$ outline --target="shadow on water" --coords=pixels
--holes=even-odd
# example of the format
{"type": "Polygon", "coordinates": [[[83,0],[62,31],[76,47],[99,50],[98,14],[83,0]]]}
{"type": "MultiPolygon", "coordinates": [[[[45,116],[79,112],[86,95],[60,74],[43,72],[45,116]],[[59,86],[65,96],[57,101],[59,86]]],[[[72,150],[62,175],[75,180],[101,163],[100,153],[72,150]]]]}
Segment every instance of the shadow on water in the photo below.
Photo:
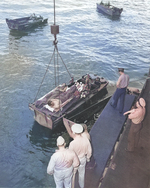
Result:
{"type": "Polygon", "coordinates": [[[40,25],[35,25],[32,27],[25,30],[20,31],[22,30],[10,30],[10,33],[8,33],[16,39],[19,39],[25,36],[27,36],[31,34],[31,33],[35,33],[41,31],[44,27],[48,25],[48,23],[44,23],[40,25]]]}
{"type": "Polygon", "coordinates": [[[10,30],[10,33],[8,33],[16,39],[19,39],[23,37],[24,36],[28,36],[29,33],[24,31],[20,31],[10,30]]]}
{"type": "Polygon", "coordinates": [[[65,129],[63,126],[58,132],[58,128],[57,130],[52,130],[43,126],[42,127],[39,123],[38,124],[35,120],[32,128],[29,132],[28,136],[31,143],[37,147],[41,147],[42,149],[51,148],[49,147],[53,148],[56,147],[56,141],[57,137],[64,134],[65,129]]]}

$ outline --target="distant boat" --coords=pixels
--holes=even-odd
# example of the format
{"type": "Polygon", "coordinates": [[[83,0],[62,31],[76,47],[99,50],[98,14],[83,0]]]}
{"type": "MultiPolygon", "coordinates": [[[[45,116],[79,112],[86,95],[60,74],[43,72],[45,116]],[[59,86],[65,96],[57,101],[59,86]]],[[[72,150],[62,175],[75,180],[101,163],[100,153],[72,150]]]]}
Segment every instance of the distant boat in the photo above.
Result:
{"type": "Polygon", "coordinates": [[[32,16],[26,17],[15,19],[10,19],[6,18],[6,22],[10,30],[12,30],[23,31],[39,25],[47,23],[48,19],[49,18],[44,19],[42,16],[38,15],[38,16],[34,14],[30,15],[32,16]]]}
{"type": "Polygon", "coordinates": [[[97,2],[97,9],[101,12],[108,15],[113,17],[118,16],[120,16],[123,10],[123,8],[118,8],[114,6],[110,5],[110,2],[106,3],[104,3],[101,1],[102,2],[98,4],[97,2]]]}

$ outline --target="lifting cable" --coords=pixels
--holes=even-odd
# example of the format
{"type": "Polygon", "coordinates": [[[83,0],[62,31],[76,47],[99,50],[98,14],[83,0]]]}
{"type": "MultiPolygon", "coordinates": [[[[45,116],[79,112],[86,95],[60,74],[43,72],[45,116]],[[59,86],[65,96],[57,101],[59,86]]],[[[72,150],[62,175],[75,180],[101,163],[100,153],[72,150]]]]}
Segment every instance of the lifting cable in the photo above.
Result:
{"type": "Polygon", "coordinates": [[[43,77],[37,93],[35,98],[34,101],[35,102],[39,93],[40,89],[42,85],[48,70],[53,57],[54,57],[54,72],[55,84],[55,88],[58,84],[59,86],[59,69],[58,58],[59,56],[61,60],[67,71],[69,76],[70,76],[71,79],[72,77],[63,60],[59,52],[58,53],[57,43],[58,43],[56,35],[59,33],[59,25],[56,25],[55,23],[56,23],[55,19],[56,21],[55,16],[55,0],[54,1],[54,21],[54,25],[51,25],[51,34],[55,35],[54,36],[54,42],[53,40],[54,49],[51,59],[48,65],[45,73],[43,77]],[[55,61],[55,55],[57,51],[57,61],[55,61]],[[58,77],[58,81],[57,79],[58,77]]]}
{"type": "Polygon", "coordinates": [[[47,72],[49,68],[51,62],[54,55],[54,51],[51,58],[51,59],[48,65],[45,73],[43,77],[40,85],[38,91],[34,100],[34,103],[36,99],[41,87],[44,80],[47,72]]]}
{"type": "MultiPolygon", "coordinates": [[[[54,36],[54,42],[53,40],[54,48],[54,53],[56,49],[57,55],[57,65],[55,61],[55,55],[54,58],[54,62],[55,76],[55,88],[58,84],[59,85],[59,69],[58,58],[59,56],[64,65],[71,79],[72,77],[67,68],[67,67],[64,62],[61,56],[58,51],[57,44],[58,43],[56,35],[59,33],[59,25],[56,25],[55,6],[55,0],[54,1],[54,23],[55,24],[51,25],[51,34],[55,35],[54,36]],[[57,81],[56,79],[57,77],[58,79],[57,81]],[[58,80],[58,83],[57,82],[58,80]]],[[[60,95],[60,91],[59,94],[59,107],[61,104],[60,95]]],[[[62,110],[60,114],[61,116],[62,114],[62,110]]]]}

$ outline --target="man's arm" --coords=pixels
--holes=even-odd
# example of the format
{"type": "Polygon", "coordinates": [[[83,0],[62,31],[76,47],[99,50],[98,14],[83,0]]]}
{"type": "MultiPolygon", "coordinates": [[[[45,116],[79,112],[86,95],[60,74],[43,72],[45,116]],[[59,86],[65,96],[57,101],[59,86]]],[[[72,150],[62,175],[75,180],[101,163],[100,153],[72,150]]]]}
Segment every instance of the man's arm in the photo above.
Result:
{"type": "Polygon", "coordinates": [[[50,160],[47,168],[47,172],[49,175],[53,175],[54,171],[55,162],[54,158],[53,154],[50,160]]]}
{"type": "Polygon", "coordinates": [[[125,112],[124,115],[131,113],[134,113],[135,109],[132,109],[132,110],[125,112]]]}
{"type": "Polygon", "coordinates": [[[89,140],[87,138],[88,143],[88,147],[87,156],[87,160],[89,163],[92,153],[92,148],[89,140]]]}
{"type": "Polygon", "coordinates": [[[70,135],[70,137],[74,139],[75,135],[73,133],[71,129],[71,126],[75,123],[71,121],[66,119],[67,118],[63,118],[63,122],[69,135],[70,135]]]}
{"type": "Polygon", "coordinates": [[[116,84],[116,85],[118,89],[121,81],[121,76],[120,76],[116,84]]]}
{"type": "Polygon", "coordinates": [[[77,170],[79,165],[80,165],[79,159],[75,152],[73,151],[72,151],[74,154],[73,161],[73,165],[74,169],[76,169],[77,170]]]}

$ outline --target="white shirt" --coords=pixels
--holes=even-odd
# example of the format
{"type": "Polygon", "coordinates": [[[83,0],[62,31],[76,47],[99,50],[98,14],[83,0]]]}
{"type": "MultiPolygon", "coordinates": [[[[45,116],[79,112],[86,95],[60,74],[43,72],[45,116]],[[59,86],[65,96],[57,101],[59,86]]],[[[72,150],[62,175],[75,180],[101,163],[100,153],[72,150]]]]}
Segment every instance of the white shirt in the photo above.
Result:
{"type": "Polygon", "coordinates": [[[79,160],[76,154],[71,150],[64,148],[62,149],[56,150],[56,152],[52,155],[47,168],[47,173],[50,174],[54,174],[52,173],[56,170],[64,170],[71,167],[72,165],[74,168],[79,166],[79,160]]]}
{"type": "Polygon", "coordinates": [[[124,88],[128,86],[129,82],[129,76],[128,75],[123,73],[124,74],[121,74],[118,80],[117,84],[118,88],[124,88]]]}
{"type": "Polygon", "coordinates": [[[79,158],[80,159],[84,157],[86,157],[87,159],[91,159],[90,158],[92,154],[92,150],[91,145],[88,139],[89,138],[84,137],[81,135],[77,135],[71,143],[70,141],[69,149],[74,151],[77,155],[79,158]]]}

